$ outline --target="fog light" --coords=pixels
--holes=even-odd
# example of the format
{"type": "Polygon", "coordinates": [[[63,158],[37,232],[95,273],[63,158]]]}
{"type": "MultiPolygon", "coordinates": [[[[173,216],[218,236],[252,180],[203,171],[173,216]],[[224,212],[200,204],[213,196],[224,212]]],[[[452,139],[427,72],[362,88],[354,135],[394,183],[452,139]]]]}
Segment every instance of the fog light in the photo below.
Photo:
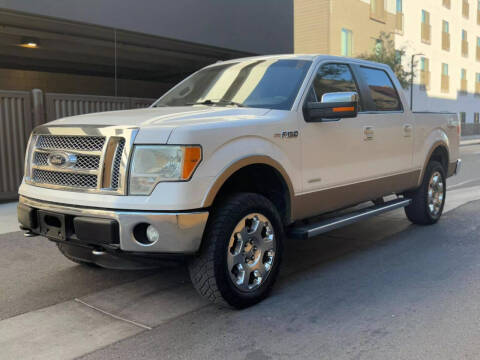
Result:
{"type": "Polygon", "coordinates": [[[154,226],[150,225],[147,228],[146,232],[147,238],[150,241],[148,242],[154,243],[158,241],[160,237],[160,235],[158,231],[154,226]]]}

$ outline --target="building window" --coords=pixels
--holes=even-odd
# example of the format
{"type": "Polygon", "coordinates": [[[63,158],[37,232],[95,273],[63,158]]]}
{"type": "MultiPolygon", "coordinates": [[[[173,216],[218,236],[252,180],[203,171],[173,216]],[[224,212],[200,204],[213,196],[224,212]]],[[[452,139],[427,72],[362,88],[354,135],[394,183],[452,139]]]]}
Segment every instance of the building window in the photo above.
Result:
{"type": "Polygon", "coordinates": [[[395,64],[401,64],[402,60],[402,55],[403,57],[402,51],[398,50],[395,50],[395,64]]]}
{"type": "Polygon", "coordinates": [[[476,48],[476,60],[479,61],[480,61],[480,37],[477,37],[476,48]]]}
{"type": "Polygon", "coordinates": [[[443,0],[442,2],[444,7],[446,7],[446,8],[450,9],[451,5],[451,0],[443,0]]]}
{"type": "Polygon", "coordinates": [[[403,8],[403,1],[401,0],[397,0],[396,3],[396,30],[400,32],[403,32],[404,21],[403,8]]]}
{"type": "Polygon", "coordinates": [[[477,24],[480,25],[480,0],[478,0],[477,5],[477,24]]]}
{"type": "Polygon", "coordinates": [[[474,115],[474,122],[475,124],[479,124],[480,122],[480,114],[479,112],[475,112],[474,115]]]}
{"type": "Polygon", "coordinates": [[[470,17],[469,16],[469,4],[468,0],[463,0],[462,5],[462,15],[466,18],[470,17]]]}
{"type": "Polygon", "coordinates": [[[460,119],[462,124],[465,123],[466,123],[466,112],[460,112],[460,119]]]}
{"type": "Polygon", "coordinates": [[[462,36],[461,48],[462,56],[467,57],[468,55],[468,49],[467,32],[464,30],[462,30],[462,33],[461,38],[462,36]]]}
{"type": "Polygon", "coordinates": [[[380,56],[383,50],[383,42],[379,39],[375,39],[375,52],[377,56],[380,56]]]}
{"type": "Polygon", "coordinates": [[[461,68],[463,69],[461,69],[460,80],[461,78],[460,85],[460,90],[461,94],[466,94],[467,92],[467,85],[468,87],[467,80],[467,74],[466,69],[461,68]]]}
{"type": "Polygon", "coordinates": [[[421,38],[422,42],[430,44],[430,40],[431,36],[430,34],[431,30],[430,19],[430,14],[426,10],[422,10],[421,23],[421,38]]]}
{"type": "Polygon", "coordinates": [[[341,55],[351,57],[352,55],[352,31],[347,29],[342,29],[341,32],[341,55]]]}
{"type": "Polygon", "coordinates": [[[476,73],[475,80],[475,96],[480,96],[480,73],[476,73]]]}
{"type": "Polygon", "coordinates": [[[385,21],[385,0],[370,0],[370,17],[375,20],[383,22],[385,21]]]}
{"type": "Polygon", "coordinates": [[[423,57],[420,60],[420,87],[425,90],[429,89],[430,81],[429,61],[427,58],[423,57]]]}
{"type": "Polygon", "coordinates": [[[443,20],[442,23],[442,49],[446,51],[449,51],[450,49],[450,42],[449,25],[448,21],[443,20]]]}
{"type": "Polygon", "coordinates": [[[441,91],[445,93],[448,93],[449,91],[449,73],[448,64],[442,63],[442,67],[441,84],[441,91]]]}

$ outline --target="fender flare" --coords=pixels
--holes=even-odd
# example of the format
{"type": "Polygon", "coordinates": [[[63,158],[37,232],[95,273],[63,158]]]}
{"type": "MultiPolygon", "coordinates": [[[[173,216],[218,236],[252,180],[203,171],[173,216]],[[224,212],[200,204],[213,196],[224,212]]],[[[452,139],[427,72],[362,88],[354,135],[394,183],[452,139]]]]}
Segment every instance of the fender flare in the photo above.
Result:
{"type": "Polygon", "coordinates": [[[271,167],[277,171],[287,186],[289,193],[288,199],[290,204],[287,215],[288,219],[291,219],[292,214],[291,205],[293,201],[294,191],[291,180],[283,166],[271,157],[263,155],[252,155],[237,160],[229,165],[221,171],[220,175],[216,177],[215,181],[209,189],[203,203],[203,207],[210,207],[213,203],[217,195],[222,187],[229,178],[239,170],[250,165],[266,165],[271,167]]]}
{"type": "MultiPolygon", "coordinates": [[[[447,168],[449,163],[449,158],[450,154],[449,153],[449,149],[448,144],[441,140],[438,140],[433,144],[428,153],[425,159],[424,165],[423,165],[417,185],[420,186],[422,182],[426,169],[434,151],[441,147],[445,148],[447,156],[447,168]]],[[[447,169],[445,170],[448,171],[448,167],[447,169]]]]}

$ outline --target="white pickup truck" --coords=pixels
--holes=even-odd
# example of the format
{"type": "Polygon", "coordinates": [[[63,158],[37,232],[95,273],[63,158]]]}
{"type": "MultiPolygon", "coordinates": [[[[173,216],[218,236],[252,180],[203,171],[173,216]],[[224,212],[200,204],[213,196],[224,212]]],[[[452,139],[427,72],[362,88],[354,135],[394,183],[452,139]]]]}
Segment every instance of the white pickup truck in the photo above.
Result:
{"type": "Polygon", "coordinates": [[[459,122],[455,114],[414,113],[409,110],[399,83],[390,68],[381,64],[352,59],[319,55],[283,55],[246,58],[216,63],[195,73],[169,91],[149,108],[82,115],[54,121],[34,129],[27,149],[24,181],[19,190],[20,198],[18,213],[19,223],[27,236],[41,235],[57,243],[61,253],[75,262],[115,268],[129,268],[139,263],[151,265],[166,257],[180,257],[188,260],[192,282],[200,294],[214,302],[240,308],[249,306],[265,298],[277,278],[285,238],[309,238],[379,213],[403,207],[407,216],[414,224],[434,224],[441,216],[445,200],[447,178],[459,170],[459,122]]]}

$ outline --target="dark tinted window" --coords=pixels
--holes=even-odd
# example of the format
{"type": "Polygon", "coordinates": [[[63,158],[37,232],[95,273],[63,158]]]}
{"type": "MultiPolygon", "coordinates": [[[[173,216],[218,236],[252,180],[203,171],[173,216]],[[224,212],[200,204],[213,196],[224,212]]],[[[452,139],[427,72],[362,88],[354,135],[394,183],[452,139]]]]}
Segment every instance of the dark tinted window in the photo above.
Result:
{"type": "Polygon", "coordinates": [[[369,87],[371,96],[376,108],[370,110],[385,111],[390,111],[401,110],[401,103],[393,84],[385,71],[371,68],[361,67],[360,70],[361,71],[365,81],[369,87]]]}
{"type": "Polygon", "coordinates": [[[342,64],[326,64],[321,67],[318,72],[314,81],[313,85],[318,101],[321,101],[323,94],[333,92],[358,92],[353,76],[348,65],[342,64]]]}

